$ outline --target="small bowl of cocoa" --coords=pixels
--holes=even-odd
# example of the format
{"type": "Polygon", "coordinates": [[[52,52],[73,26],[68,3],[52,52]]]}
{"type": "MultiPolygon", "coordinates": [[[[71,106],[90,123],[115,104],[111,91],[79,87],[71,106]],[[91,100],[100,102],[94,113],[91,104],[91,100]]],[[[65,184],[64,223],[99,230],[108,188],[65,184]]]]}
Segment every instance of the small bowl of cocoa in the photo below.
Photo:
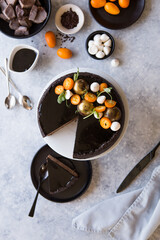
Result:
{"type": "Polygon", "coordinates": [[[77,6],[73,4],[66,4],[59,8],[57,12],[56,11],[55,22],[57,29],[63,33],[68,34],[74,34],[78,32],[82,27],[84,23],[84,15],[81,9],[77,6]]]}

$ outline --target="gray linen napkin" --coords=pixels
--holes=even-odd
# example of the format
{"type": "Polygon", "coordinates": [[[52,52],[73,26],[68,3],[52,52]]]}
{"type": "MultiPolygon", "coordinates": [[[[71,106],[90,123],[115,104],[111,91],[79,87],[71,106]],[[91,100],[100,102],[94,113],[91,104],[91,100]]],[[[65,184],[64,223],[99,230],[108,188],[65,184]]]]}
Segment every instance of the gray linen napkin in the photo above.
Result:
{"type": "Polygon", "coordinates": [[[72,226],[79,230],[87,231],[91,231],[98,232],[105,231],[108,237],[113,240],[147,240],[156,229],[160,223],[160,166],[153,171],[151,178],[144,188],[124,194],[118,195],[115,197],[104,201],[95,206],[73,219],[72,226]]]}

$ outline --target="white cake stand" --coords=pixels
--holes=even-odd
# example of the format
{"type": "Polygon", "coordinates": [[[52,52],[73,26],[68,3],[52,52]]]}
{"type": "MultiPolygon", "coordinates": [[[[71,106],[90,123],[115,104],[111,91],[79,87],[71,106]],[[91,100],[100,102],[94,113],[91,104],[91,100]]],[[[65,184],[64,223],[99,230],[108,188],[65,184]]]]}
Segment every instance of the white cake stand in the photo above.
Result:
{"type": "MultiPolygon", "coordinates": [[[[124,126],[120,136],[119,137],[115,143],[107,150],[101,154],[98,155],[91,158],[83,159],[79,159],[73,158],[73,152],[75,140],[77,124],[77,121],[75,120],[61,128],[53,134],[49,136],[44,137],[44,141],[55,151],[61,155],[67,158],[77,160],[92,160],[103,156],[112,150],[119,144],[123,137],[126,131],[128,125],[129,113],[128,103],[125,94],[121,88],[114,79],[107,75],[106,73],[102,72],[101,73],[97,70],[88,68],[80,68],[79,71],[82,72],[86,72],[99,75],[111,83],[115,88],[119,94],[122,100],[124,106],[125,114],[124,126]]],[[[47,84],[42,93],[38,102],[38,105],[42,96],[46,90],[51,84],[53,82],[59,78],[65,75],[72,73],[77,72],[76,68],[63,72],[55,77],[47,84]]]]}

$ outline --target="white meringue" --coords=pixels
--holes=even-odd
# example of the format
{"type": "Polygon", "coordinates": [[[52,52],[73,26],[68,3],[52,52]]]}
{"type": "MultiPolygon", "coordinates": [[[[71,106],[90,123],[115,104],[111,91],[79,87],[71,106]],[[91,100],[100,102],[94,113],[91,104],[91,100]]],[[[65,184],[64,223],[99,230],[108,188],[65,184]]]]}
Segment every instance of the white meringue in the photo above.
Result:
{"type": "Polygon", "coordinates": [[[106,96],[100,96],[97,98],[97,102],[100,104],[103,104],[105,102],[106,98],[106,96]]]}
{"type": "Polygon", "coordinates": [[[110,39],[108,35],[106,34],[102,34],[100,38],[102,42],[105,42],[109,40],[110,39]]]}
{"type": "Polygon", "coordinates": [[[92,55],[95,55],[98,51],[98,47],[94,45],[93,45],[88,48],[88,52],[92,55]]]}
{"type": "Polygon", "coordinates": [[[110,39],[104,43],[104,46],[109,47],[111,47],[112,43],[111,39],[110,39]]]}
{"type": "Polygon", "coordinates": [[[112,122],[111,127],[110,127],[112,131],[118,131],[121,127],[120,123],[116,121],[114,122],[112,122]]]}
{"type": "Polygon", "coordinates": [[[111,50],[111,48],[109,47],[104,47],[103,50],[105,54],[105,55],[109,55],[109,54],[111,50]]]}
{"type": "Polygon", "coordinates": [[[99,83],[95,82],[93,82],[90,86],[91,91],[94,92],[98,92],[99,90],[99,83]]]}
{"type": "Polygon", "coordinates": [[[105,53],[101,51],[99,51],[96,53],[96,57],[99,58],[103,58],[105,55],[105,53]]]}
{"type": "Polygon", "coordinates": [[[112,59],[111,64],[112,67],[116,67],[119,66],[120,62],[119,63],[119,59],[112,59]]]}

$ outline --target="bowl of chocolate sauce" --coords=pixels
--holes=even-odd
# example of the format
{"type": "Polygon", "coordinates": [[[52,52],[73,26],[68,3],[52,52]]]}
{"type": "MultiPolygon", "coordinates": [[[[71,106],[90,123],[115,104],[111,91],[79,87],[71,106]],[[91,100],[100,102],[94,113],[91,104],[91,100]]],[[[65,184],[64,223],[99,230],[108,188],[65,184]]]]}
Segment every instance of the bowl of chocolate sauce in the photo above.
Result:
{"type": "Polygon", "coordinates": [[[19,73],[25,73],[31,71],[35,66],[38,60],[39,55],[39,51],[35,48],[31,46],[27,45],[17,45],[12,51],[9,58],[9,71],[19,73]]]}

